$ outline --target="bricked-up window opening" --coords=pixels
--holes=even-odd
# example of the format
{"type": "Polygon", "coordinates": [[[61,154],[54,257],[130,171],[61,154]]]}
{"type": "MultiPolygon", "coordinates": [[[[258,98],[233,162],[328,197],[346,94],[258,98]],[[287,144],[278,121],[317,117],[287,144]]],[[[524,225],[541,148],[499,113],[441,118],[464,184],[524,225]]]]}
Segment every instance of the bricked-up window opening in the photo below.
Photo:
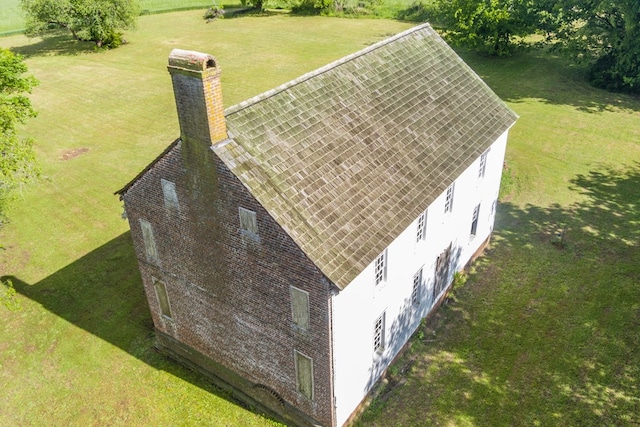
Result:
{"type": "Polygon", "coordinates": [[[413,306],[418,306],[420,303],[420,290],[422,282],[422,267],[418,272],[414,274],[413,281],[413,285],[411,297],[411,301],[413,306]]]}
{"type": "Polygon", "coordinates": [[[297,390],[302,394],[309,399],[313,400],[313,363],[312,359],[297,351],[295,351],[296,380],[297,384],[297,390]]]}
{"type": "Polygon", "coordinates": [[[484,178],[486,171],[486,166],[487,160],[488,150],[483,153],[482,154],[480,158],[479,172],[478,177],[480,178],[484,178]]]}
{"type": "Polygon", "coordinates": [[[252,237],[258,237],[258,230],[256,216],[256,212],[246,209],[242,207],[239,207],[239,215],[241,232],[252,237]]]}
{"type": "Polygon", "coordinates": [[[161,178],[161,182],[164,200],[164,204],[165,208],[170,210],[173,209],[178,210],[179,206],[175,183],[161,178]]]}
{"type": "Polygon", "coordinates": [[[150,223],[144,219],[140,219],[139,222],[141,227],[143,240],[144,242],[146,256],[148,261],[153,263],[157,263],[159,259],[155,241],[152,227],[150,223]]]}
{"type": "Polygon", "coordinates": [[[472,217],[471,229],[470,233],[472,237],[476,235],[477,234],[477,230],[478,220],[480,208],[480,204],[478,204],[474,209],[472,217]]]}
{"type": "Polygon", "coordinates": [[[375,286],[386,280],[387,253],[386,248],[376,259],[374,264],[375,268],[375,286]]]}
{"type": "Polygon", "coordinates": [[[290,286],[292,315],[294,325],[298,328],[305,331],[309,331],[309,296],[308,292],[299,289],[295,287],[290,286]]]}
{"type": "Polygon", "coordinates": [[[426,229],[427,215],[427,211],[424,211],[418,218],[416,234],[416,242],[420,242],[420,241],[425,239],[426,237],[426,229]]]}
{"type": "Polygon", "coordinates": [[[383,312],[376,320],[374,324],[373,348],[375,352],[380,353],[384,350],[385,346],[385,322],[386,312],[383,312]]]}
{"type": "Polygon", "coordinates": [[[453,205],[454,191],[454,184],[456,183],[453,183],[447,188],[446,193],[445,207],[444,212],[447,213],[452,212],[453,205]]]}
{"type": "Polygon", "coordinates": [[[159,303],[160,309],[162,316],[167,318],[172,319],[171,309],[165,283],[162,281],[154,279],[154,286],[157,298],[159,303]]]}

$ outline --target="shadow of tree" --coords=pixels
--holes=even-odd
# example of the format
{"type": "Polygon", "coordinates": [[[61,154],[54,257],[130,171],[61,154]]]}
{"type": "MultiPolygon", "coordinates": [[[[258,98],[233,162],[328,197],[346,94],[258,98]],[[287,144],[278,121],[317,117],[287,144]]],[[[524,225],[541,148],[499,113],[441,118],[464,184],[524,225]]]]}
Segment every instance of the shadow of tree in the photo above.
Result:
{"type": "Polygon", "coordinates": [[[412,351],[396,363],[401,367],[413,362],[405,384],[363,416],[360,425],[606,425],[640,425],[640,363],[640,253],[640,163],[619,167],[600,166],[571,180],[571,188],[582,195],[582,199],[570,206],[522,207],[508,203],[499,205],[497,224],[491,249],[479,259],[466,285],[458,291],[456,301],[440,309],[419,335],[425,339],[414,337],[412,351]],[[564,240],[558,233],[565,229],[564,240]]]}
{"type": "Polygon", "coordinates": [[[129,231],[119,236],[37,283],[29,284],[12,275],[0,278],[2,282],[11,281],[16,291],[41,305],[47,310],[92,334],[108,342],[158,370],[162,370],[246,409],[253,410],[234,398],[230,392],[217,387],[204,376],[181,365],[154,350],[153,324],[144,292],[129,231]]]}
{"type": "Polygon", "coordinates": [[[95,52],[95,43],[75,40],[68,32],[58,31],[42,36],[33,37],[34,42],[30,44],[11,48],[12,51],[25,57],[52,56],[58,55],[69,56],[73,56],[95,52]]]}

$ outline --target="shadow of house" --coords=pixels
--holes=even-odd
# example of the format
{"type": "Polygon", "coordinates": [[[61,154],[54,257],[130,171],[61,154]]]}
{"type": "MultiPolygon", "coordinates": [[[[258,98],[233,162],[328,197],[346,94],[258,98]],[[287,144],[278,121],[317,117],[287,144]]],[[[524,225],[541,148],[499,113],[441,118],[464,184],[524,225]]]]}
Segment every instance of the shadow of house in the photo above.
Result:
{"type": "Polygon", "coordinates": [[[156,369],[162,370],[218,396],[269,418],[276,420],[266,409],[257,404],[249,406],[234,397],[223,383],[214,383],[181,365],[175,363],[156,351],[152,320],[141,282],[140,274],[134,254],[130,232],[126,232],[94,250],[39,282],[30,284],[14,276],[4,276],[0,278],[3,282],[9,280],[13,283],[15,290],[61,318],[117,347],[156,369]]]}

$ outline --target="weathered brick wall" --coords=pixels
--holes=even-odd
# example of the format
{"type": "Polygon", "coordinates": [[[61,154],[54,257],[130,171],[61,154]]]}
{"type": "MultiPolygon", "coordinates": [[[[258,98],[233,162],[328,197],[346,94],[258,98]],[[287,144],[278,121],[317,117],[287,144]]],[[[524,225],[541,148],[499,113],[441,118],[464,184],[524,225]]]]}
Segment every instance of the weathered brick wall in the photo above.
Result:
{"type": "MultiPolygon", "coordinates": [[[[124,200],[146,292],[156,328],[246,378],[251,386],[261,384],[273,390],[285,401],[325,425],[332,425],[330,309],[330,286],[321,273],[208,147],[198,144],[178,143],[125,192],[124,200]],[[290,284],[309,293],[311,326],[308,334],[300,333],[293,327],[290,300],[290,284]],[[294,349],[313,359],[314,379],[314,397],[311,401],[296,390],[294,349]],[[260,242],[240,232],[238,206],[256,211],[260,242]],[[139,221],[140,217],[152,224],[159,258],[157,262],[147,260],[139,221]],[[161,316],[152,278],[164,281],[170,301],[173,322],[161,316]],[[164,207],[161,178],[176,183],[179,209],[168,209],[164,207]]],[[[249,396],[253,391],[260,400],[261,389],[238,384],[249,396]]]]}

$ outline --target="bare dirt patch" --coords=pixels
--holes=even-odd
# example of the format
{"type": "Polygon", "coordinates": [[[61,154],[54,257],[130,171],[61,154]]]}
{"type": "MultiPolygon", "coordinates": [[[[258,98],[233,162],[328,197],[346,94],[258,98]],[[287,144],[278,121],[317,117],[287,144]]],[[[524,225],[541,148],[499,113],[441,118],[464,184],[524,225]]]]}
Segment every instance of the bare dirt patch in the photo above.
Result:
{"type": "Polygon", "coordinates": [[[89,151],[91,149],[84,147],[80,148],[67,150],[63,152],[59,159],[64,161],[69,160],[70,160],[89,151]]]}

